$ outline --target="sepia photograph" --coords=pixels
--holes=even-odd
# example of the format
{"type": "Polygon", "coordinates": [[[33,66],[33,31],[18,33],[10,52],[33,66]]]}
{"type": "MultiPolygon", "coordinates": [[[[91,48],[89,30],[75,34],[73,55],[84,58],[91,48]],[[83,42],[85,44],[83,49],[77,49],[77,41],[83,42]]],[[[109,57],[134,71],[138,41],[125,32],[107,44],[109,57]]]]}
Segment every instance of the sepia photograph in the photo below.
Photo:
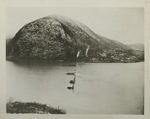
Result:
{"type": "Polygon", "coordinates": [[[144,115],[144,64],[145,60],[144,53],[144,8],[137,7],[129,8],[102,8],[98,7],[92,8],[61,8],[21,7],[8,7],[6,10],[6,113],[9,114],[115,114],[138,115],[144,115]]]}

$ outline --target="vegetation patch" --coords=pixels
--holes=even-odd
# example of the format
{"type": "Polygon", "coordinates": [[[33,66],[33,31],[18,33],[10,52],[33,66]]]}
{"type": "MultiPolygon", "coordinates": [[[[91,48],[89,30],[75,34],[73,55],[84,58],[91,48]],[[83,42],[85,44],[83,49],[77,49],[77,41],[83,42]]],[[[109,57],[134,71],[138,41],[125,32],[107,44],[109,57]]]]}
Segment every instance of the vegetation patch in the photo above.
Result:
{"type": "Polygon", "coordinates": [[[11,113],[9,114],[17,113],[15,114],[24,113],[29,113],[44,114],[66,114],[66,110],[57,108],[55,108],[51,106],[47,106],[46,104],[42,104],[35,102],[27,102],[13,101],[15,102],[10,101],[8,103],[7,101],[6,108],[6,113],[11,113]]]}

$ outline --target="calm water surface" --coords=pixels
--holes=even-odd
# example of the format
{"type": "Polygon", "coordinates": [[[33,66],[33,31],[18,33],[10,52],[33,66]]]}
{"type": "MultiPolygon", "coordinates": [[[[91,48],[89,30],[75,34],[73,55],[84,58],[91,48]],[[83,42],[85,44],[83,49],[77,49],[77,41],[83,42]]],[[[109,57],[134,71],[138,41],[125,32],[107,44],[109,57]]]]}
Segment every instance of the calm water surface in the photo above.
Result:
{"type": "Polygon", "coordinates": [[[144,63],[83,63],[76,63],[76,66],[68,66],[73,63],[56,62],[44,61],[22,61],[16,62],[8,61],[6,62],[7,74],[7,98],[13,97],[15,101],[16,100],[24,102],[34,102],[34,101],[45,104],[60,108],[65,109],[68,114],[82,114],[86,113],[91,114],[143,114],[144,94],[144,63]],[[69,90],[66,88],[70,85],[69,81],[73,79],[73,75],[65,75],[69,72],[73,72],[76,70],[78,74],[76,77],[76,81],[74,86],[74,90],[69,90]]]}

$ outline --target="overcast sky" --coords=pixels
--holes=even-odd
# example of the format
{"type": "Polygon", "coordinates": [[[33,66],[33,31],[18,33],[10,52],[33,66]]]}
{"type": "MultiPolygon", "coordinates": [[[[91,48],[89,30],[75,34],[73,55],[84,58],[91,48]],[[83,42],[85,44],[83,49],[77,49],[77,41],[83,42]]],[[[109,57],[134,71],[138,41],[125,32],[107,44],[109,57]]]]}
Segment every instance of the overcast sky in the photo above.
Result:
{"type": "Polygon", "coordinates": [[[6,21],[7,31],[6,33],[8,38],[14,36],[21,27],[30,22],[42,17],[53,14],[58,14],[66,16],[70,18],[75,19],[83,23],[96,33],[100,35],[126,44],[139,43],[144,43],[144,9],[142,8],[23,8],[19,7],[21,8],[7,8],[6,11],[6,21]]]}

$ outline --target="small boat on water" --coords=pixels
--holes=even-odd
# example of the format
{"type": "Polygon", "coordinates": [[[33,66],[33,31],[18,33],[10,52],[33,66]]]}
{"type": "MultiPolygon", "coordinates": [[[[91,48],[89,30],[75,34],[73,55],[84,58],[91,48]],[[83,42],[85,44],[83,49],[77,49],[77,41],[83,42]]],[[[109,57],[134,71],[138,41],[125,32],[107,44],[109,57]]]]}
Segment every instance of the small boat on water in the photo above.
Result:
{"type": "Polygon", "coordinates": [[[67,73],[67,75],[75,75],[75,73],[67,73]]]}
{"type": "Polygon", "coordinates": [[[68,73],[65,74],[69,75],[81,75],[75,71],[77,70],[74,71],[76,72],[68,73]]]}
{"type": "Polygon", "coordinates": [[[75,84],[75,76],[74,74],[74,79],[72,81],[71,79],[69,83],[71,84],[75,84]]]}
{"type": "Polygon", "coordinates": [[[76,82],[74,80],[70,80],[70,82],[68,83],[74,84],[76,82]]]}
{"type": "Polygon", "coordinates": [[[68,75],[82,75],[79,73],[74,72],[72,73],[65,73],[68,75]]]}
{"type": "Polygon", "coordinates": [[[66,88],[68,89],[74,89],[74,85],[71,85],[66,88]]]}

